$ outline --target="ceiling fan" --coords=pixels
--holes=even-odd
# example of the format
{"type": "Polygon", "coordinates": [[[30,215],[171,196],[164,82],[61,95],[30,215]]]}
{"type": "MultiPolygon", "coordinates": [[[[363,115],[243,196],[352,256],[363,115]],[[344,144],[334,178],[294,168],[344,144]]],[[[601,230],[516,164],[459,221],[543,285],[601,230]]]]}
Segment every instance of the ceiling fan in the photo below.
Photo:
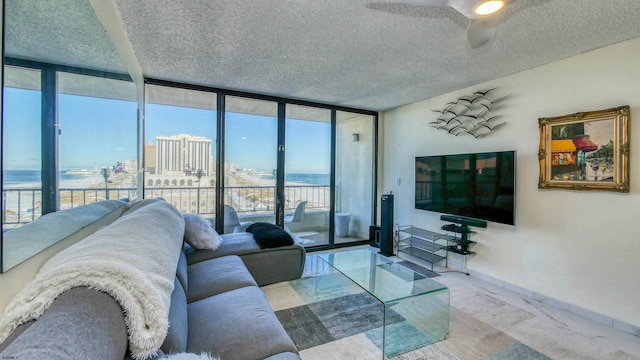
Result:
{"type": "Polygon", "coordinates": [[[469,19],[469,24],[467,30],[467,38],[470,46],[475,49],[483,45],[495,35],[498,26],[500,22],[501,15],[508,6],[511,0],[402,0],[400,1],[386,2],[390,4],[413,5],[431,7],[438,7],[447,6],[452,8],[469,19]]]}

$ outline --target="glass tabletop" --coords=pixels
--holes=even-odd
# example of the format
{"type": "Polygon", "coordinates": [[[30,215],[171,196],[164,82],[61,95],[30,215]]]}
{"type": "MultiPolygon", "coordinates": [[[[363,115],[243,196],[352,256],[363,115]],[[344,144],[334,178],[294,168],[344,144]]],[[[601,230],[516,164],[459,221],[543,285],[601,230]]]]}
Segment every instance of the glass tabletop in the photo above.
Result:
{"type": "Polygon", "coordinates": [[[366,250],[354,250],[335,253],[317,255],[321,260],[326,262],[333,268],[347,277],[383,303],[387,303],[439,291],[447,290],[447,287],[402,265],[392,261],[379,254],[366,250]]]}

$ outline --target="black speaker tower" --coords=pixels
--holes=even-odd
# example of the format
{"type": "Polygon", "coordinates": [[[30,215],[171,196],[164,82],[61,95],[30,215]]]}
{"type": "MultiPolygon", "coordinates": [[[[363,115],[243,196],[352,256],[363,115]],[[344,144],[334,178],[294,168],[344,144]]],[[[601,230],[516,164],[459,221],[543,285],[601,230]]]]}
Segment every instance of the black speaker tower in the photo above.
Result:
{"type": "Polygon", "coordinates": [[[394,220],[394,196],[391,194],[383,194],[381,198],[381,215],[380,238],[380,254],[386,256],[394,256],[394,244],[393,237],[394,228],[393,224],[394,220]]]}

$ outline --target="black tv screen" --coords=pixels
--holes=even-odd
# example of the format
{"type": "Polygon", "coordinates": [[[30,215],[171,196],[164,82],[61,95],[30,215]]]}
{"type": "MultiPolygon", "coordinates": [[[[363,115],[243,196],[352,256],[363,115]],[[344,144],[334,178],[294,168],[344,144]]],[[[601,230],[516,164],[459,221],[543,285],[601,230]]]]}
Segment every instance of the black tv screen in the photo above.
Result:
{"type": "Polygon", "coordinates": [[[515,167],[516,151],[510,151],[480,153],[415,157],[415,207],[419,209],[507,224],[515,225],[515,167]]]}

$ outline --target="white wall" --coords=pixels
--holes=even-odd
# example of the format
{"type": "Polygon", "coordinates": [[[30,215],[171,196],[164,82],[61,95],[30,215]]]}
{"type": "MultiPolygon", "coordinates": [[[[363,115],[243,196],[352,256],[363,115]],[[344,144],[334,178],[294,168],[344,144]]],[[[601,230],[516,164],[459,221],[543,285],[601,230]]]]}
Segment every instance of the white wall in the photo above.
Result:
{"type": "Polygon", "coordinates": [[[414,156],[517,149],[516,226],[493,223],[475,235],[477,255],[468,259],[468,269],[635,326],[640,327],[640,261],[640,176],[640,127],[633,124],[635,117],[640,118],[640,38],[628,41],[540,67],[389,111],[383,114],[382,180],[380,191],[395,193],[395,221],[401,224],[412,224],[434,229],[441,227],[440,214],[414,209],[414,156]],[[537,152],[539,145],[538,118],[611,108],[622,105],[631,105],[631,172],[630,193],[558,190],[539,190],[537,186],[539,171],[537,152]],[[476,139],[470,136],[454,136],[428,126],[437,116],[431,109],[442,109],[445,103],[477,90],[498,87],[497,94],[509,95],[498,112],[508,124],[483,138],[476,139]],[[397,185],[397,177],[401,177],[401,185],[397,185]]]}
{"type": "Polygon", "coordinates": [[[346,212],[351,214],[349,233],[350,236],[362,239],[367,239],[369,235],[368,231],[371,224],[372,202],[370,201],[373,181],[371,169],[373,162],[374,137],[373,132],[373,117],[369,115],[362,115],[339,122],[336,138],[336,212],[346,212]],[[353,134],[358,134],[359,141],[353,142],[353,134]]]}

